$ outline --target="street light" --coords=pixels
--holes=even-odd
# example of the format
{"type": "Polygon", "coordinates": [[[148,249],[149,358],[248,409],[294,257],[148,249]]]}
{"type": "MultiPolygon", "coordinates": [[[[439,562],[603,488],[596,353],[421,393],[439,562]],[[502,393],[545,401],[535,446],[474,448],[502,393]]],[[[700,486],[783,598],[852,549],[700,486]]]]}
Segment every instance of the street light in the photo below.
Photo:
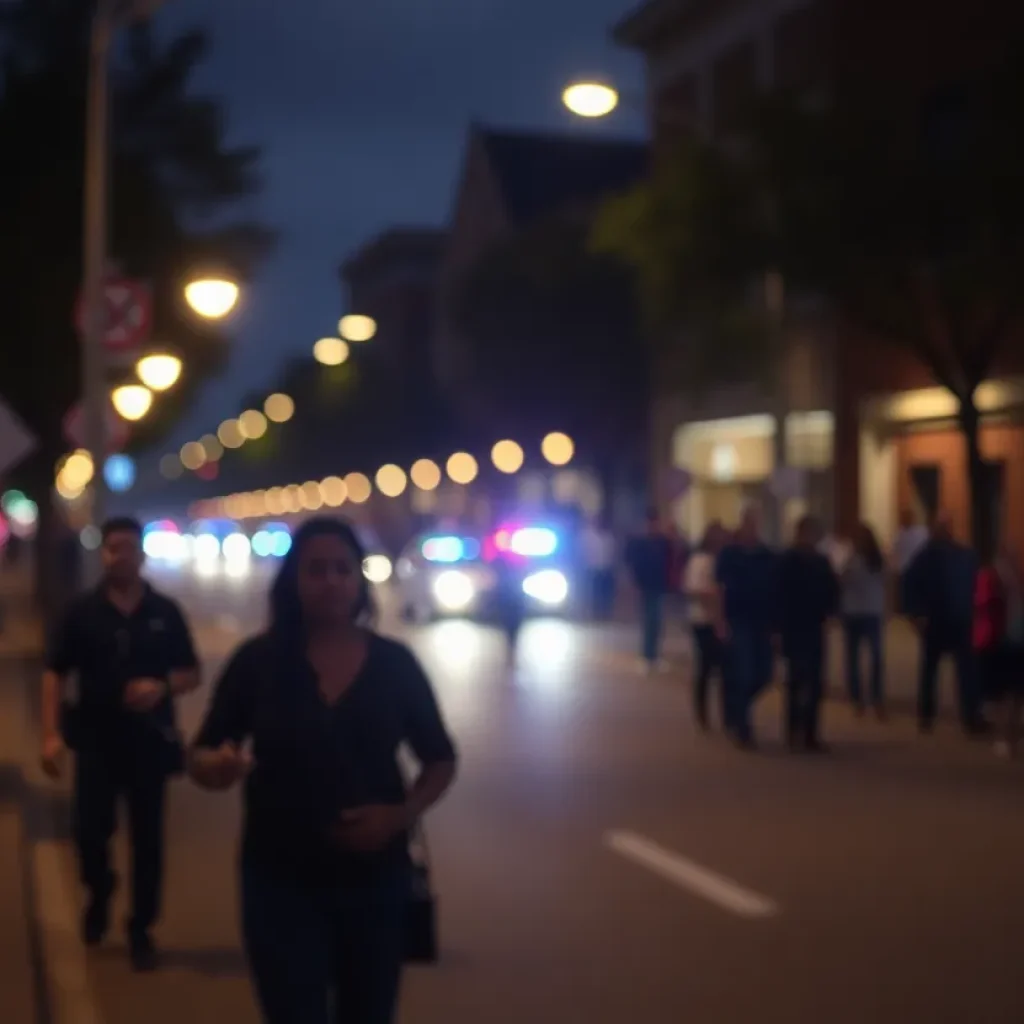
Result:
{"type": "Polygon", "coordinates": [[[377,334],[377,323],[372,317],[360,314],[350,314],[341,318],[338,325],[341,338],[349,342],[362,343],[370,340],[377,334]]]}
{"type": "Polygon", "coordinates": [[[226,278],[216,277],[194,279],[185,287],[185,298],[192,310],[204,319],[215,320],[222,320],[234,310],[238,302],[240,291],[238,284],[226,278]]]}
{"type": "Polygon", "coordinates": [[[142,383],[152,391],[163,392],[174,386],[180,378],[183,368],[181,359],[171,354],[151,354],[140,359],[136,365],[136,373],[142,383]]]}
{"type": "Polygon", "coordinates": [[[153,401],[153,394],[148,387],[133,384],[120,386],[113,391],[111,397],[113,405],[117,413],[124,419],[131,422],[135,422],[144,418],[151,408],[153,401]]]}
{"type": "Polygon", "coordinates": [[[326,337],[317,341],[313,348],[314,359],[319,363],[325,366],[338,366],[344,364],[349,358],[349,346],[343,339],[331,337],[326,337]]]}
{"type": "Polygon", "coordinates": [[[567,109],[577,116],[589,119],[598,119],[609,115],[618,107],[620,99],[618,91],[609,85],[595,81],[581,81],[569,85],[562,93],[562,102],[567,109]]]}

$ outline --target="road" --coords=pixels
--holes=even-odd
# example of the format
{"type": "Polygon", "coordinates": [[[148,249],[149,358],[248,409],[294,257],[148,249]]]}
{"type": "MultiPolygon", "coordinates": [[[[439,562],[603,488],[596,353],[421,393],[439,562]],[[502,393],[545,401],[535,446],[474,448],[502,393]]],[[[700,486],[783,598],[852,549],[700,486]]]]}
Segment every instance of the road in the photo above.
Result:
{"type": "MultiPolygon", "coordinates": [[[[507,669],[497,636],[470,623],[443,623],[404,633],[432,674],[463,755],[462,775],[449,800],[429,819],[445,951],[440,967],[410,971],[400,1019],[407,1024],[641,1024],[720,1024],[764,1020],[804,1024],[896,1024],[908,1021],[1009,1023],[1024,1020],[1024,974],[1019,969],[1024,920],[1024,770],[960,740],[951,725],[919,740],[908,717],[883,724],[857,722],[837,705],[826,714],[833,755],[822,759],[791,758],[778,747],[778,703],[770,696],[759,709],[764,751],[742,756],[717,737],[696,735],[688,707],[684,669],[649,679],[635,674],[619,631],[543,620],[526,628],[519,668],[507,669]]],[[[70,1006],[96,1011],[67,1024],[208,1024],[257,1022],[239,949],[233,860],[239,828],[238,795],[208,796],[182,781],[172,793],[167,908],[160,938],[167,955],[165,969],[155,976],[131,976],[117,943],[87,959],[83,976],[67,946],[57,973],[78,987],[70,1006]]],[[[237,640],[259,626],[264,580],[180,576],[162,582],[183,599],[198,634],[210,678],[237,640]]],[[[70,852],[61,843],[41,870],[44,910],[73,915],[70,852]]],[[[208,687],[183,705],[184,725],[193,730],[209,694],[208,687]]]]}

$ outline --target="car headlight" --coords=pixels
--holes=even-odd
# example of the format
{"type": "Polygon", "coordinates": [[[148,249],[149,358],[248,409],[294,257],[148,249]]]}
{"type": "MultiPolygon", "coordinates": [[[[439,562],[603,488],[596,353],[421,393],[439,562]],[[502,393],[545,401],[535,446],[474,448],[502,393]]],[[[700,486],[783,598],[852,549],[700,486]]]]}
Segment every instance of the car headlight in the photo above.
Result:
{"type": "Polygon", "coordinates": [[[526,577],[523,582],[523,591],[527,596],[544,605],[554,607],[561,605],[566,601],[569,591],[568,581],[563,573],[557,570],[549,569],[532,574],[526,577]]]}
{"type": "Polygon", "coordinates": [[[473,582],[465,573],[455,570],[450,570],[441,573],[434,579],[432,589],[438,605],[445,611],[457,612],[466,610],[473,602],[475,595],[475,588],[473,582]]]}

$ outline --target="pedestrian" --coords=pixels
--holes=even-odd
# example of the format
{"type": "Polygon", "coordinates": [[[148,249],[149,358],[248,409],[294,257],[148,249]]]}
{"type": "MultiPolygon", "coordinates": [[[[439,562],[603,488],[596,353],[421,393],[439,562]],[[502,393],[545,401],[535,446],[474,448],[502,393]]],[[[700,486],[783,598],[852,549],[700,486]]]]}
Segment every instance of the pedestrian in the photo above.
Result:
{"type": "Polygon", "coordinates": [[[927,544],[930,536],[928,527],[919,521],[913,512],[905,508],[900,514],[898,530],[893,545],[890,561],[896,577],[897,589],[898,610],[905,613],[904,603],[905,575],[910,565],[927,544]]]}
{"type": "Polygon", "coordinates": [[[513,665],[516,660],[520,633],[526,617],[526,602],[523,588],[524,573],[517,557],[507,552],[499,554],[494,563],[495,577],[494,592],[498,622],[505,637],[508,662],[513,665]]]}
{"type": "Polygon", "coordinates": [[[591,602],[591,612],[595,620],[604,621],[610,618],[614,610],[616,585],[615,564],[616,560],[615,539],[606,522],[594,519],[585,526],[582,537],[582,551],[585,569],[588,578],[591,602]]]}
{"type": "Polygon", "coordinates": [[[672,541],[662,525],[657,509],[652,508],[647,511],[645,532],[631,540],[626,550],[626,561],[641,600],[641,652],[642,666],[645,672],[652,673],[659,667],[664,619],[664,603],[669,584],[673,551],[672,541]]]}
{"type": "Polygon", "coordinates": [[[110,904],[116,881],[110,859],[110,841],[115,829],[118,800],[123,797],[127,806],[132,856],[132,891],[128,938],[133,968],[152,971],[159,963],[151,932],[159,917],[163,877],[165,792],[168,779],[183,769],[183,753],[176,725],[174,699],[198,687],[198,664],[187,623],[177,603],[153,589],[142,577],[142,528],[133,518],[116,518],[104,523],[101,532],[102,580],[97,588],[73,601],[56,629],[46,655],[42,697],[43,767],[52,778],[60,774],[65,746],[74,752],[73,819],[80,874],[89,897],[82,921],[82,938],[87,945],[98,945],[108,932],[110,904]],[[65,687],[71,673],[77,674],[77,701],[70,703],[65,687]]]}
{"type": "Polygon", "coordinates": [[[988,731],[982,716],[973,638],[974,609],[978,561],[974,552],[954,538],[949,517],[940,513],[934,520],[930,539],[908,566],[903,579],[905,608],[917,627],[921,640],[921,655],[918,694],[918,722],[920,731],[925,734],[932,732],[936,715],[938,671],[944,655],[952,656],[956,666],[960,721],[965,732],[972,736],[983,735],[988,731]]]}
{"type": "Polygon", "coordinates": [[[786,737],[790,749],[818,753],[825,749],[819,737],[820,708],[824,693],[824,675],[827,652],[826,628],[828,620],[839,611],[839,583],[828,557],[819,550],[821,530],[817,520],[805,515],[797,525],[794,544],[781,558],[779,569],[779,613],[783,655],[787,663],[786,737]]]}
{"type": "Polygon", "coordinates": [[[852,552],[840,571],[842,616],[845,645],[847,693],[857,715],[864,714],[865,703],[861,680],[861,662],[862,648],[867,646],[870,668],[870,702],[877,716],[882,719],[885,715],[883,635],[886,605],[886,582],[884,558],[875,534],[868,524],[860,524],[855,535],[852,552]]]}
{"type": "Polygon", "coordinates": [[[757,698],[770,683],[774,669],[774,636],[777,625],[778,557],[761,539],[760,515],[756,507],[745,510],[734,540],[722,549],[716,564],[716,580],[721,592],[720,635],[724,642],[726,706],[726,728],[738,747],[749,750],[756,746],[751,723],[751,709],[757,698]]]}
{"type": "Polygon", "coordinates": [[[997,736],[994,750],[999,756],[1010,757],[1015,756],[1021,729],[1021,711],[1024,704],[1024,581],[1016,558],[1009,552],[1002,552],[979,572],[975,600],[974,646],[978,658],[980,687],[985,699],[997,706],[997,736]]]}
{"type": "Polygon", "coordinates": [[[708,696],[712,677],[718,675],[723,728],[725,723],[725,687],[722,678],[723,663],[721,639],[719,635],[721,611],[719,590],[715,580],[715,564],[726,540],[726,533],[720,521],[714,521],[708,527],[701,545],[688,561],[684,580],[685,592],[691,603],[689,618],[691,624],[696,655],[693,694],[695,719],[702,732],[708,728],[708,696]]]}
{"type": "Polygon", "coordinates": [[[188,761],[192,778],[202,787],[220,792],[244,780],[245,822],[240,865],[243,938],[257,998],[266,1024],[390,1024],[396,1012],[413,878],[408,833],[452,785],[457,757],[427,677],[409,649],[374,632],[372,598],[362,570],[364,552],[352,527],[342,520],[317,517],[302,524],[271,588],[269,629],[238,648],[220,678],[188,761]],[[408,788],[396,759],[401,745],[408,745],[422,769],[408,788]]]}

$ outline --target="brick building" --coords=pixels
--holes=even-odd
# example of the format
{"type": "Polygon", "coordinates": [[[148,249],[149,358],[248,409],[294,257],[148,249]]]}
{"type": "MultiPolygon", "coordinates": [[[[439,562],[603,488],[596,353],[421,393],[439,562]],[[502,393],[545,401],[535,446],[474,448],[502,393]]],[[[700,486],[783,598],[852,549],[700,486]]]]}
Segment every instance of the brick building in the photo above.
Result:
{"type": "MultiPolygon", "coordinates": [[[[1005,55],[1007,42],[1024,34],[1024,4],[1010,0],[978,0],[970,4],[937,4],[924,0],[649,0],[624,19],[613,32],[619,44],[638,50],[646,62],[651,119],[657,141],[683,130],[727,134],[749,100],[764,88],[798,89],[905,119],[908,133],[926,132],[964,81],[1005,55]]],[[[959,532],[966,536],[970,527],[964,446],[953,421],[955,402],[913,359],[840,327],[811,309],[792,330],[789,340],[786,444],[788,464],[803,471],[799,496],[790,502],[787,519],[810,507],[846,533],[862,518],[890,539],[901,508],[916,508],[922,515],[940,506],[952,512],[959,532]]],[[[753,384],[708,395],[699,403],[681,395],[663,394],[655,400],[653,438],[658,463],[687,470],[693,482],[674,510],[682,525],[698,533],[710,518],[736,519],[744,500],[759,497],[773,473],[775,420],[768,391],[753,384]]],[[[1000,524],[1013,545],[1024,549],[1024,387],[1015,375],[1024,371],[1024,357],[1007,360],[998,379],[984,383],[977,396],[984,415],[982,453],[998,466],[1000,524]]]]}

